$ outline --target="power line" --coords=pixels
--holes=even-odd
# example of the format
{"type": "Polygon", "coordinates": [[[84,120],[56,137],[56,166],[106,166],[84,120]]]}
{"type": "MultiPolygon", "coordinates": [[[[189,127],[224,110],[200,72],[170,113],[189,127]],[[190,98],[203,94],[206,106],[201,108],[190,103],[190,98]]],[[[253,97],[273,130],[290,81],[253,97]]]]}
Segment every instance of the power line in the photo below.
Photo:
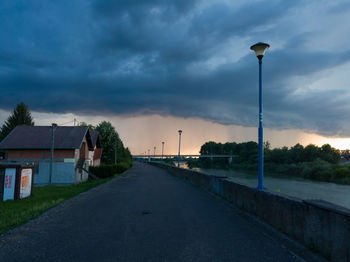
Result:
{"type": "Polygon", "coordinates": [[[73,120],[71,121],[65,123],[59,124],[57,125],[62,126],[76,121],[73,120]]]}

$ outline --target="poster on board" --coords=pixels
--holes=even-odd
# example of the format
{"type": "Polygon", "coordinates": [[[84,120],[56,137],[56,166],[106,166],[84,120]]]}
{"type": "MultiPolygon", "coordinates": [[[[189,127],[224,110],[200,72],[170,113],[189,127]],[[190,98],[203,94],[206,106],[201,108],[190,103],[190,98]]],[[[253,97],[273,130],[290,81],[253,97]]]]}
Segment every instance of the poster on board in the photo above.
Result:
{"type": "Polygon", "coordinates": [[[32,169],[30,168],[26,168],[21,170],[20,190],[20,199],[28,197],[31,195],[32,181],[32,169]]]}
{"type": "Polygon", "coordinates": [[[4,187],[3,200],[12,200],[14,199],[16,175],[16,168],[6,168],[5,171],[4,183],[4,187]]]}

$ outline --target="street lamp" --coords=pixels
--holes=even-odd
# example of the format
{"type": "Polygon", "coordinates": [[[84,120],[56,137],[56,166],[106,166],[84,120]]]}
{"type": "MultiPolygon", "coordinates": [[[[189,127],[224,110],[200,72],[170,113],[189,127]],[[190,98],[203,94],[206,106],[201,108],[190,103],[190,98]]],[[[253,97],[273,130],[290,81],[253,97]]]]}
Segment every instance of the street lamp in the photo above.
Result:
{"type": "Polygon", "coordinates": [[[150,162],[150,149],[148,149],[148,162],[150,162]]]}
{"type": "Polygon", "coordinates": [[[258,140],[258,155],[259,159],[258,168],[258,185],[257,189],[259,190],[263,190],[264,189],[263,178],[263,127],[262,122],[263,124],[262,102],[262,59],[265,53],[265,51],[271,46],[268,44],[259,42],[254,45],[253,45],[249,48],[254,51],[259,61],[259,119],[258,140]]]}
{"type": "Polygon", "coordinates": [[[156,151],[156,147],[154,145],[154,157],[155,159],[156,151]]]}
{"type": "Polygon", "coordinates": [[[181,139],[182,130],[178,130],[179,136],[179,144],[178,159],[178,169],[180,166],[180,153],[181,139]]]}
{"type": "Polygon", "coordinates": [[[164,148],[164,143],[166,142],[162,142],[162,162],[163,162],[164,148]]]}

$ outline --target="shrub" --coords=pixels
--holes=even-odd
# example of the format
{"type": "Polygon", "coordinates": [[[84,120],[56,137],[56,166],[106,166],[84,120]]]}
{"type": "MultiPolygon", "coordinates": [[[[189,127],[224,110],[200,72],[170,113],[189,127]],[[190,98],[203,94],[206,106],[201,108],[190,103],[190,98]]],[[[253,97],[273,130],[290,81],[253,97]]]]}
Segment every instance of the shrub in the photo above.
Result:
{"type": "Polygon", "coordinates": [[[115,166],[116,173],[119,174],[124,172],[129,169],[132,165],[131,163],[124,162],[120,162],[122,163],[119,163],[116,165],[115,166]]]}
{"type": "Polygon", "coordinates": [[[304,178],[315,180],[325,181],[329,181],[331,178],[332,173],[331,166],[328,162],[325,161],[320,159],[317,159],[312,162],[305,162],[301,165],[303,166],[301,173],[304,178]]]}
{"type": "Polygon", "coordinates": [[[166,158],[165,157],[164,162],[166,165],[175,166],[175,162],[174,164],[175,159],[171,158],[166,158]]]}
{"type": "Polygon", "coordinates": [[[105,178],[110,177],[114,175],[122,173],[129,169],[132,165],[132,163],[130,162],[122,162],[115,165],[109,165],[91,166],[89,167],[89,171],[99,178],[105,178]]]}
{"type": "Polygon", "coordinates": [[[337,180],[338,179],[350,178],[350,172],[349,167],[343,166],[338,166],[333,169],[333,179],[337,180]]]}

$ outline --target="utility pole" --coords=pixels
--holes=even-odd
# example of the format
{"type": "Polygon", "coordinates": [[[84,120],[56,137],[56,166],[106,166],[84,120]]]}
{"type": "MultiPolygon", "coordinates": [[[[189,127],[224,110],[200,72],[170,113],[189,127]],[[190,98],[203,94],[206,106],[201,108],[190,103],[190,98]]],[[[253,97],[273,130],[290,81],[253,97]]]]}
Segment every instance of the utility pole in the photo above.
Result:
{"type": "Polygon", "coordinates": [[[114,164],[117,164],[117,139],[115,139],[115,143],[114,154],[114,164]]]}
{"type": "Polygon", "coordinates": [[[164,148],[164,143],[166,142],[162,142],[162,162],[163,162],[164,148]]]}
{"type": "Polygon", "coordinates": [[[52,123],[52,131],[51,142],[51,146],[50,163],[49,180],[49,184],[53,183],[52,182],[53,170],[53,166],[54,150],[54,133],[57,127],[57,124],[56,123],[52,123]]]}
{"type": "Polygon", "coordinates": [[[178,159],[178,169],[180,166],[180,153],[181,139],[182,130],[178,130],[179,136],[179,144],[178,159]]]}

